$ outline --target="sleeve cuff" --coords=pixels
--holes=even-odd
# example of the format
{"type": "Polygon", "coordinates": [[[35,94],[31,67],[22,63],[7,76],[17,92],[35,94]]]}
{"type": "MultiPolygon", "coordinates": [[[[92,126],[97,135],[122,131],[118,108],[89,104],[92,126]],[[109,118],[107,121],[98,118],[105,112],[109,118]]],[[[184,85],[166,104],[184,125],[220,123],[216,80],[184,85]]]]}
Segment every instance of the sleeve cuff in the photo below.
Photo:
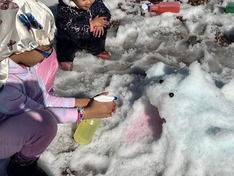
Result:
{"type": "Polygon", "coordinates": [[[90,20],[90,32],[93,32],[94,30],[94,26],[90,20]]]}

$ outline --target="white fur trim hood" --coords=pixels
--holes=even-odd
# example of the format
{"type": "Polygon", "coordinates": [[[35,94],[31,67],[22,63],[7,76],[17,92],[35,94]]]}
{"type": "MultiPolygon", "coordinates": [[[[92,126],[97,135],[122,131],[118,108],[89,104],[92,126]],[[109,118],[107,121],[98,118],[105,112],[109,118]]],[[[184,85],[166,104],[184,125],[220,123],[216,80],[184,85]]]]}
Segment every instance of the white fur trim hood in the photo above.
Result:
{"type": "Polygon", "coordinates": [[[76,7],[76,4],[71,0],[63,0],[63,2],[67,5],[72,7],[76,7]]]}

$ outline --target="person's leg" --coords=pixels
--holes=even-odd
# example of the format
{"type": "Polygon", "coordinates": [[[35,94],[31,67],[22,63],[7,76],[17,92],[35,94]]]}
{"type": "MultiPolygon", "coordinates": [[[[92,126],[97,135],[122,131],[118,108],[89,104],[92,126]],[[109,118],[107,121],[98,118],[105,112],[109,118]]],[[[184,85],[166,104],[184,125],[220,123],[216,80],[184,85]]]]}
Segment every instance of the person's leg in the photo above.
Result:
{"type": "Polygon", "coordinates": [[[111,55],[110,53],[105,50],[105,44],[107,32],[106,28],[103,35],[99,37],[94,37],[91,33],[91,36],[88,41],[88,51],[92,54],[96,56],[101,58],[102,59],[106,60],[110,59],[111,55]]]}
{"type": "Polygon", "coordinates": [[[90,37],[88,41],[88,50],[91,54],[96,55],[97,55],[103,52],[104,50],[105,52],[105,42],[106,38],[107,30],[103,30],[105,31],[103,35],[100,37],[94,37],[92,33],[91,33],[90,37]]]}
{"type": "Polygon", "coordinates": [[[53,89],[55,77],[59,66],[58,64],[57,57],[55,49],[50,56],[42,61],[42,62],[37,65],[37,70],[43,81],[45,85],[47,92],[49,92],[53,89]]]}
{"type": "Polygon", "coordinates": [[[55,119],[53,114],[48,110],[37,110],[23,113],[19,115],[10,117],[10,118],[0,123],[0,159],[11,157],[7,170],[9,175],[16,175],[20,173],[26,176],[29,175],[34,175],[36,176],[40,174],[42,175],[43,171],[37,166],[36,162],[40,156],[49,145],[54,138],[57,132],[57,123],[55,119]]]}
{"type": "Polygon", "coordinates": [[[64,39],[57,38],[56,45],[57,57],[59,64],[60,68],[66,71],[71,71],[73,67],[73,61],[75,57],[75,55],[78,49],[77,50],[76,42],[75,44],[72,40],[64,39]]]}

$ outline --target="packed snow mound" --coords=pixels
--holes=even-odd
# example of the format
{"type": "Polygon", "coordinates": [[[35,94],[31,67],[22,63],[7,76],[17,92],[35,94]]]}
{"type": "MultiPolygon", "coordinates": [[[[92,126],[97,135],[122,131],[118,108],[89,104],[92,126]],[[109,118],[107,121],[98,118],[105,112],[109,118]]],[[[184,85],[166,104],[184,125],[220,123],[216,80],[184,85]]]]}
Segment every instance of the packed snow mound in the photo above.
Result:
{"type": "Polygon", "coordinates": [[[165,119],[166,123],[163,124],[163,132],[160,140],[166,140],[165,144],[167,149],[163,154],[165,154],[165,175],[172,175],[176,176],[183,175],[218,175],[233,174],[232,168],[234,159],[232,155],[234,151],[233,147],[234,143],[234,103],[228,98],[234,85],[232,81],[221,88],[217,87],[212,77],[209,73],[203,71],[199,62],[194,62],[189,67],[175,68],[170,67],[162,63],[158,63],[152,66],[147,72],[147,78],[150,79],[150,85],[145,89],[151,104],[158,108],[160,117],[165,119]],[[228,160],[229,162],[222,163],[223,160],[228,160]]]}

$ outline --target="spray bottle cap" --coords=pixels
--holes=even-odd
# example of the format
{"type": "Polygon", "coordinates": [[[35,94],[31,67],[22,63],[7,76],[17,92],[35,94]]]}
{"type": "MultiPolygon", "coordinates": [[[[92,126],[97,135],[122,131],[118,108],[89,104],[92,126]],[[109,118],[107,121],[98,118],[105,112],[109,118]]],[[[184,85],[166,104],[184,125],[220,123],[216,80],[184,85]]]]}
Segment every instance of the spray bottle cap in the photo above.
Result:
{"type": "Polygon", "coordinates": [[[153,4],[150,2],[146,1],[144,2],[143,2],[141,6],[144,11],[146,10],[150,10],[150,6],[153,4]]]}
{"type": "Polygon", "coordinates": [[[110,102],[116,100],[117,100],[117,96],[112,96],[104,95],[100,95],[96,97],[94,97],[94,100],[101,102],[110,102]]]}

